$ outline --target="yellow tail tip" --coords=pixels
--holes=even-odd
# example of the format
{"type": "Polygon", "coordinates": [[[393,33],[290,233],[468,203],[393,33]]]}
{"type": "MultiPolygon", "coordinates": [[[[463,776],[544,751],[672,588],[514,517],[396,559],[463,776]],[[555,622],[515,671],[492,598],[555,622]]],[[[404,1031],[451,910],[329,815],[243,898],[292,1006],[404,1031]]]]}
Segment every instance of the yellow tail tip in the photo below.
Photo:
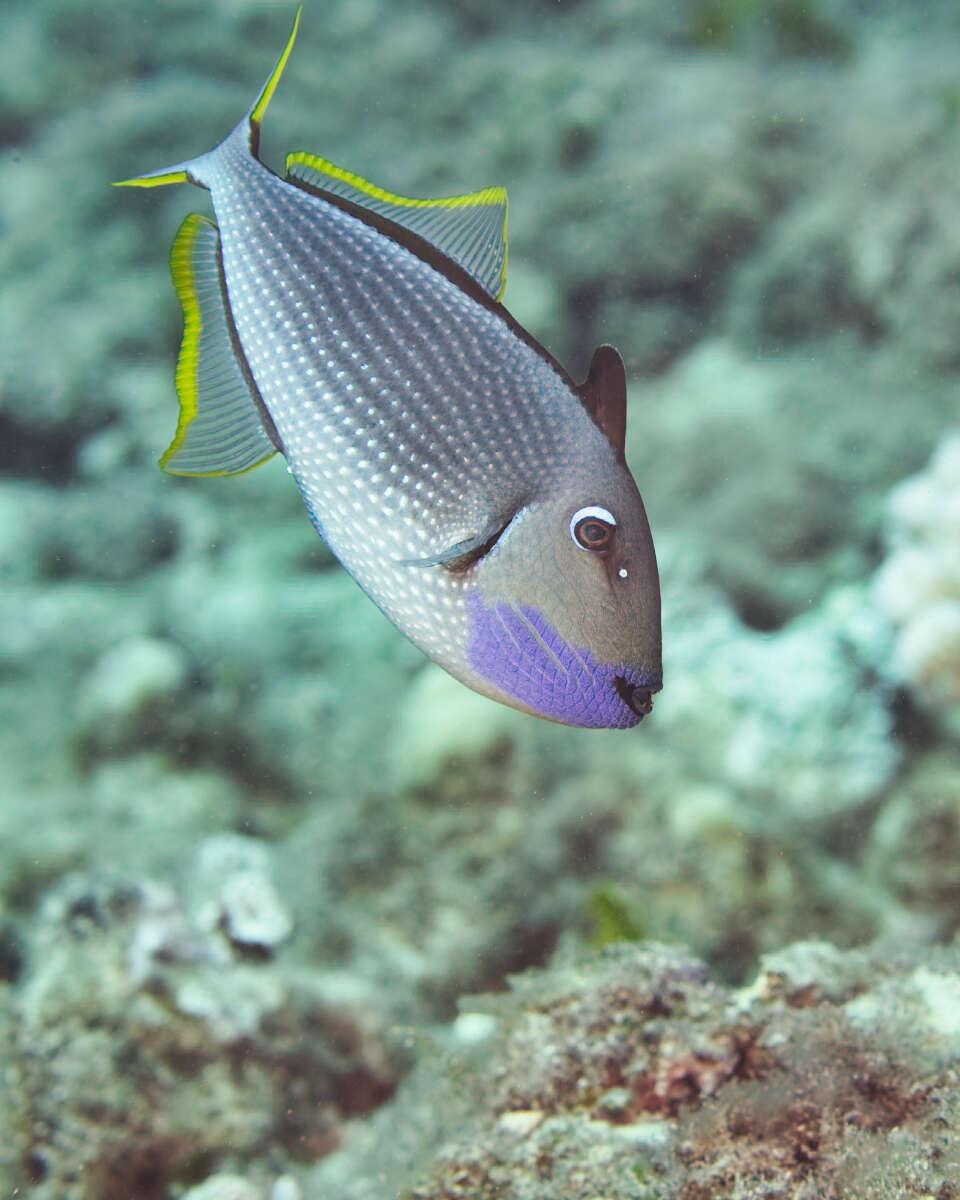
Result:
{"type": "Polygon", "coordinates": [[[297,9],[291,31],[285,46],[274,68],[249,113],[249,119],[251,126],[254,130],[258,130],[266,109],[276,89],[293,47],[298,31],[302,10],[302,3],[297,9]]]}
{"type": "Polygon", "coordinates": [[[174,170],[176,171],[161,172],[119,181],[113,181],[111,186],[122,187],[139,187],[146,188],[178,183],[189,182],[186,170],[174,170]]]}

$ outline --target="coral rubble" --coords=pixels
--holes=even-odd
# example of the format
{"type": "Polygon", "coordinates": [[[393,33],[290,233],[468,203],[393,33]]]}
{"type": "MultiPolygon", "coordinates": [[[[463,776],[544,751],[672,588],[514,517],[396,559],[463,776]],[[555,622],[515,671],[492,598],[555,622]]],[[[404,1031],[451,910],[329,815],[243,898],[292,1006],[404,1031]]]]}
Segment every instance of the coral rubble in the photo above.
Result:
{"type": "Polygon", "coordinates": [[[348,1200],[377,1195],[370,1183],[348,1184],[352,1155],[368,1154],[391,1186],[406,1173],[389,1144],[375,1144],[392,1127],[408,1155],[403,1131],[421,1107],[438,1102],[460,1112],[461,1126],[422,1146],[415,1182],[399,1189],[405,1200],[605,1198],[612,1200],[718,1200],[761,1197],[805,1200],[928,1196],[948,1200],[960,1194],[960,959],[956,950],[890,957],[869,951],[842,953],[825,943],[798,943],[764,959],[752,984],[736,992],[717,985],[699,962],[670,947],[622,946],[513,978],[508,996],[471,998],[464,1010],[492,1018],[482,1049],[461,1047],[420,1068],[402,1088],[394,1104],[374,1117],[374,1132],[315,1169],[320,1186],[341,1185],[348,1200]]]}

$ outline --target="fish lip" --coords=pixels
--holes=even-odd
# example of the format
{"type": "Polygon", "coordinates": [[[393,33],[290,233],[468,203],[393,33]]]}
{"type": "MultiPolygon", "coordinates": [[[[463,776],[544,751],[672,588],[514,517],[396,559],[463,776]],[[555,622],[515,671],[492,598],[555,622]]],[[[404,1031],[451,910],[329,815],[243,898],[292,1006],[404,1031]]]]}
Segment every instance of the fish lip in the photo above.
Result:
{"type": "Polygon", "coordinates": [[[623,675],[616,675],[613,680],[613,685],[619,697],[636,716],[640,721],[652,711],[652,694],[662,688],[662,679],[644,677],[641,682],[633,682],[623,675]]]}

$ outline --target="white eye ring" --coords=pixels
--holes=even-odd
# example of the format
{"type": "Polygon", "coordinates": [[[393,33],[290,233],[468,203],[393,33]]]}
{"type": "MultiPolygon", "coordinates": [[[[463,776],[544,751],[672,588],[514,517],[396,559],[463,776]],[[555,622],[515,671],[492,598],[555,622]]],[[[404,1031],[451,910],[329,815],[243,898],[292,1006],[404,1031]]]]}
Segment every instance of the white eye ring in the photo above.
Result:
{"type": "Polygon", "coordinates": [[[593,505],[584,507],[576,511],[570,519],[569,528],[570,536],[578,548],[589,551],[594,551],[607,548],[603,545],[590,546],[583,541],[579,530],[583,524],[591,520],[608,528],[611,534],[617,528],[617,522],[613,514],[603,507],[593,505]]]}

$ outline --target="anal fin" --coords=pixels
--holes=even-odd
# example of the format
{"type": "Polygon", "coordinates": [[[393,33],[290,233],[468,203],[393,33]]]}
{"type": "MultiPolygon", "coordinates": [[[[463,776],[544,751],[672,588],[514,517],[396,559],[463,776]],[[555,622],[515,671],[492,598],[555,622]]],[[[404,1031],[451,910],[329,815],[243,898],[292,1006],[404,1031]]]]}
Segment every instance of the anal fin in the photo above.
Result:
{"type": "Polygon", "coordinates": [[[215,222],[197,213],[186,216],[174,240],[170,256],[171,275],[184,312],[184,331],[176,373],[176,385],[180,403],[179,423],[173,441],[159,462],[170,473],[196,475],[237,474],[253,468],[275,453],[280,446],[273,424],[264,406],[238,342],[230,311],[221,261],[219,233],[215,222]]]}

